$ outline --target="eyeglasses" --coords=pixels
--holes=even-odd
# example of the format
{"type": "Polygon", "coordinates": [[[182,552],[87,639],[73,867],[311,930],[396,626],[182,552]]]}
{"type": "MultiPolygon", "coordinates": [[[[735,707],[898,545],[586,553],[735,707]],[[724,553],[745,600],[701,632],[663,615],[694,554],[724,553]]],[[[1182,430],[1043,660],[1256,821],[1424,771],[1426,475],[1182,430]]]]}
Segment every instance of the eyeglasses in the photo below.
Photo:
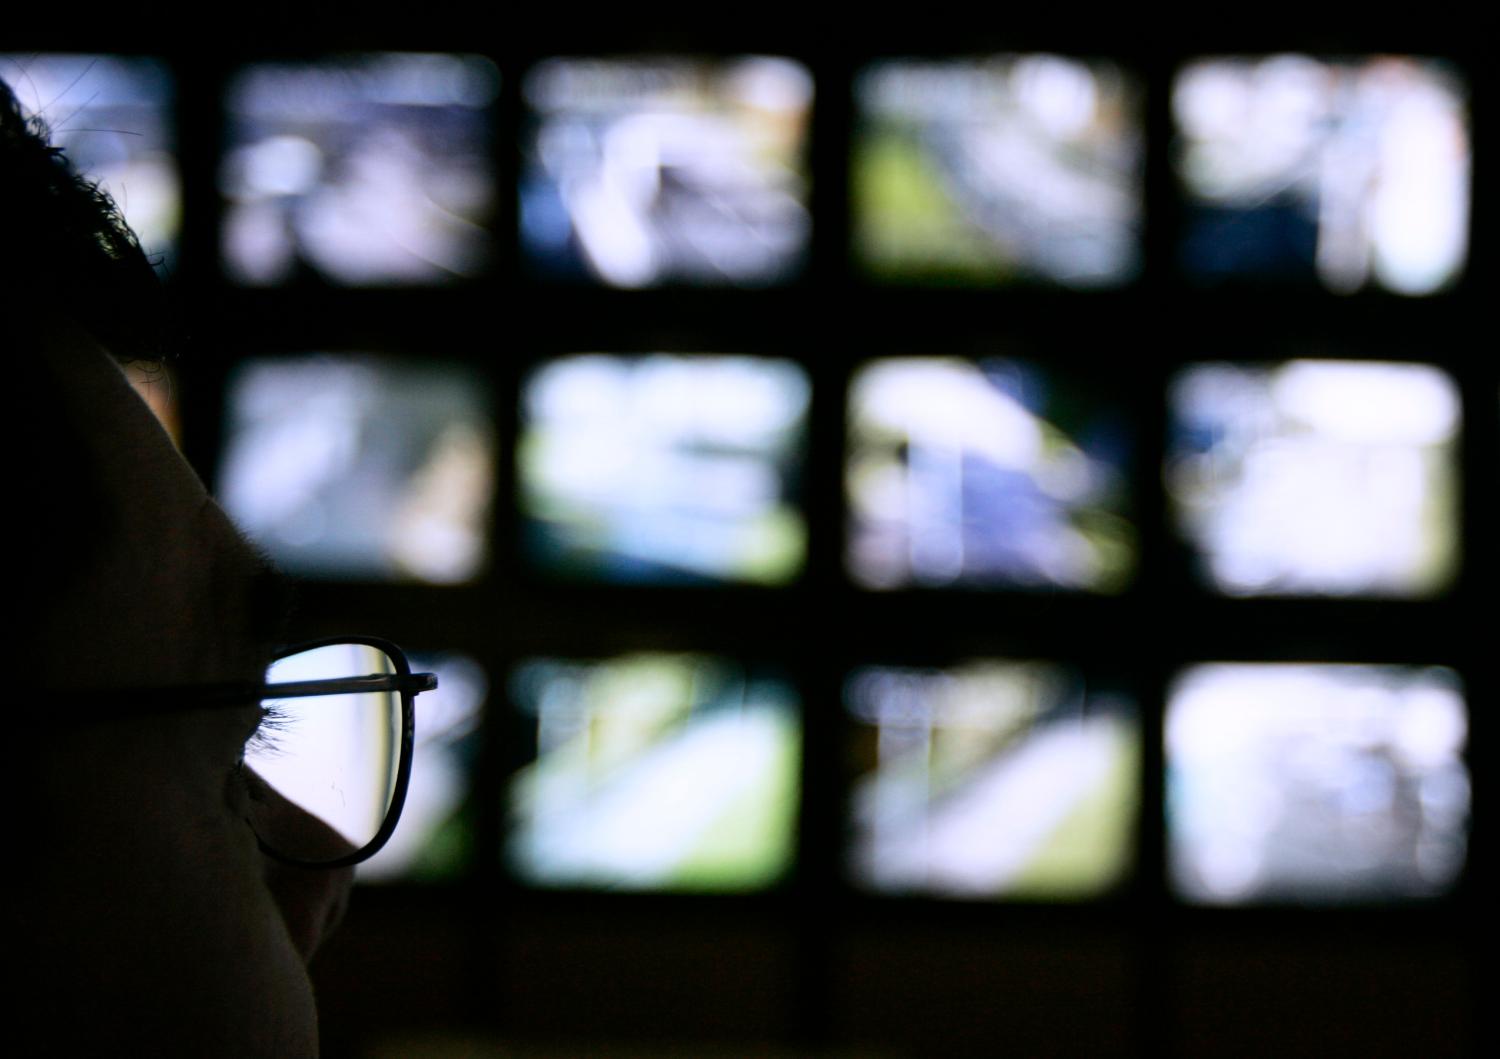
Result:
{"type": "Polygon", "coordinates": [[[340,637],[299,644],[277,652],[262,684],[217,684],[90,693],[76,717],[106,719],[132,713],[166,713],[208,708],[244,708],[259,702],[263,713],[259,729],[247,744],[242,765],[250,809],[247,818],[264,853],[284,863],[305,868],[337,868],[360,863],[380,851],[395,830],[406,796],[412,764],[415,696],[438,687],[434,673],[413,673],[403,651],[391,642],[371,637],[340,637]],[[263,786],[333,830],[353,849],[333,844],[327,830],[310,826],[289,826],[263,786]]]}

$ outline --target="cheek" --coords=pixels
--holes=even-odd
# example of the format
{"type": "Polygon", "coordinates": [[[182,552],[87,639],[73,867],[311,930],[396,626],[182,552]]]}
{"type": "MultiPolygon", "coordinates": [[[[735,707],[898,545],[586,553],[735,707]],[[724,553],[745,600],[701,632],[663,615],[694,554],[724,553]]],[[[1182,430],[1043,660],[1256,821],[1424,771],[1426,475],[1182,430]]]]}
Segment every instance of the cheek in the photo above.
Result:
{"type": "MultiPolygon", "coordinates": [[[[224,1039],[211,1049],[219,1054],[300,1055],[316,1053],[316,1013],[306,967],[267,879],[266,860],[236,803],[243,801],[242,788],[229,777],[218,782],[207,811],[198,818],[196,827],[185,829],[179,862],[190,870],[179,880],[182,906],[196,913],[179,919],[181,953],[194,953],[202,975],[213,983],[221,1001],[211,1020],[224,1029],[224,1039]]],[[[200,990],[179,995],[201,996],[206,990],[200,990]]]]}
{"type": "Polygon", "coordinates": [[[86,1032],[95,1025],[128,1039],[111,1041],[113,1054],[151,1054],[162,1038],[181,1042],[184,1054],[267,1056],[316,1055],[316,1015],[305,969],[265,880],[265,865],[248,827],[226,802],[226,773],[208,768],[164,770],[152,768],[167,761],[138,746],[142,756],[112,755],[74,781],[67,814],[81,823],[56,839],[62,856],[47,859],[52,876],[37,890],[43,901],[37,931],[66,1001],[79,1009],[66,1014],[86,1032]]]}
{"type": "MultiPolygon", "coordinates": [[[[294,947],[304,961],[310,961],[324,939],[336,928],[344,913],[353,879],[353,869],[304,868],[288,865],[262,853],[264,882],[275,902],[286,931],[294,947]]],[[[239,775],[238,789],[250,792],[240,799],[253,820],[253,832],[275,848],[302,851],[304,856],[332,860],[355,851],[333,829],[285,799],[246,768],[239,775]]]]}

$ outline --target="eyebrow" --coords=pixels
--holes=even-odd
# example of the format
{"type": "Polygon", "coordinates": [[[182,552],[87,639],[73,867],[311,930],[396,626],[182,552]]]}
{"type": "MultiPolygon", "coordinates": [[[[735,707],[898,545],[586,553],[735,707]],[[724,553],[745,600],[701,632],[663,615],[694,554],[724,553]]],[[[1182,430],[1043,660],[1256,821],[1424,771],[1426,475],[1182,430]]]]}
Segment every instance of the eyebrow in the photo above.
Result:
{"type": "Polygon", "coordinates": [[[267,553],[226,519],[228,535],[216,550],[208,572],[208,589],[217,626],[249,642],[264,665],[284,643],[296,597],[294,582],[278,569],[267,553]]]}
{"type": "Polygon", "coordinates": [[[261,550],[249,542],[245,542],[252,564],[245,595],[245,603],[248,620],[248,632],[256,644],[269,648],[279,647],[285,640],[285,636],[294,607],[296,593],[294,584],[261,550]]]}
{"type": "Polygon", "coordinates": [[[295,584],[258,548],[236,531],[237,547],[220,552],[209,568],[209,589],[214,609],[214,620],[222,628],[238,629],[259,656],[260,678],[203,685],[188,684],[176,687],[135,687],[46,692],[50,701],[66,707],[66,715],[49,714],[47,723],[64,725],[102,720],[127,720],[136,715],[178,712],[187,701],[195,707],[214,704],[204,700],[217,698],[230,705],[257,689],[265,667],[283,646],[295,599],[295,584]],[[226,625],[226,619],[240,622],[226,625]]]}

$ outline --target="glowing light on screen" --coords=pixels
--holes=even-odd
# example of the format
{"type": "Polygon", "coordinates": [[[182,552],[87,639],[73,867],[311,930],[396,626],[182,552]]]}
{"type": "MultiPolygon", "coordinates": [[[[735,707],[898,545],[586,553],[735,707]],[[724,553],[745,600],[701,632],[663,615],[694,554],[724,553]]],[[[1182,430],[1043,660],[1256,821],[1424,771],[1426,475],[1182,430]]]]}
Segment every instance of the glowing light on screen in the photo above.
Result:
{"type": "Polygon", "coordinates": [[[1234,276],[1315,281],[1336,292],[1375,286],[1406,295],[1427,295],[1451,285],[1462,274],[1467,258],[1471,169],[1466,87],[1453,67],[1438,61],[1389,56],[1353,61],[1328,61],[1286,54],[1257,58],[1213,58],[1189,63],[1176,78],[1172,103],[1178,131],[1177,170],[1190,199],[1182,261],[1190,274],[1206,281],[1234,276]]]}
{"type": "Polygon", "coordinates": [[[523,393],[523,429],[518,455],[528,545],[537,562],[558,572],[623,581],[725,580],[772,584],[788,582],[801,570],[806,548],[805,520],[792,499],[801,465],[809,385],[802,370],[790,361],[728,356],[618,356],[584,355],[549,362],[531,374],[523,393]]]}
{"type": "Polygon", "coordinates": [[[974,898],[995,897],[1079,898],[1099,894],[1120,880],[1128,868],[1137,812],[1138,730],[1130,706],[1116,697],[1090,694],[1076,675],[1057,665],[1023,662],[977,661],[946,669],[871,667],[855,671],[845,684],[845,704],[854,722],[855,756],[859,770],[851,797],[852,833],[848,868],[859,886],[883,892],[974,898]]]}
{"type": "Polygon", "coordinates": [[[861,367],[850,385],[847,484],[851,513],[847,563],[854,578],[868,587],[979,585],[1116,590],[1128,579],[1135,560],[1134,529],[1126,517],[1127,440],[1116,413],[1078,387],[1017,361],[892,357],[861,367]]]}
{"type": "Polygon", "coordinates": [[[165,63],[152,58],[77,54],[0,54],[0,76],[12,89],[26,114],[39,114],[50,126],[52,143],[65,149],[74,167],[108,191],[150,258],[169,267],[175,257],[181,222],[181,183],[172,117],[173,79],[165,63]]]}
{"type": "Polygon", "coordinates": [[[522,86],[532,117],[521,181],[521,236],[525,251],[540,272],[559,277],[586,277],[616,287],[634,288],[669,283],[760,285],[788,279],[801,268],[808,246],[806,143],[814,85],[806,67],[785,58],[754,56],[713,61],[672,58],[630,60],[554,59],[536,65],[522,86]]]}
{"type": "Polygon", "coordinates": [[[1464,869],[1471,782],[1463,758],[1468,720],[1459,681],[1449,669],[1388,666],[1287,664],[1214,664],[1194,667],[1181,676],[1171,691],[1166,722],[1168,840],[1171,884],[1182,897],[1207,904],[1270,901],[1336,902],[1439,895],[1448,891],[1464,869]]]}
{"type": "Polygon", "coordinates": [[[431,284],[480,275],[489,263],[490,241],[487,229],[495,198],[490,152],[489,109],[498,92],[498,72],[490,61],[476,56],[431,54],[370,54],[312,63],[251,65],[238,72],[227,86],[227,150],[220,169],[219,186],[228,201],[220,240],[226,269],[234,280],[251,285],[275,285],[310,275],[341,285],[431,284]]]}
{"type": "Polygon", "coordinates": [[[1455,448],[1461,405],[1454,381],[1436,368],[1417,364],[1293,361],[1276,365],[1205,364],[1190,369],[1177,378],[1171,395],[1172,433],[1166,476],[1178,527],[1200,556],[1205,577],[1216,589],[1235,595],[1298,594],[1423,596],[1439,591],[1451,581],[1457,548],[1455,448]]]}
{"type": "Polygon", "coordinates": [[[785,682],[753,673],[726,659],[697,655],[638,654],[597,662],[534,660],[518,668],[511,685],[518,708],[536,719],[537,758],[514,777],[511,790],[513,829],[508,847],[511,866],[520,877],[536,884],[631,889],[740,891],[771,885],[789,869],[793,855],[801,740],[795,695],[785,682]]]}
{"type": "Polygon", "coordinates": [[[493,433],[480,381],[466,371],[452,367],[363,356],[314,355],[298,358],[247,360],[238,365],[228,387],[224,452],[219,475],[219,499],[243,530],[287,570],[314,577],[457,583],[474,578],[488,558],[487,523],[495,466],[493,433]]]}
{"type": "Polygon", "coordinates": [[[358,868],[359,882],[454,879],[468,864],[474,844],[474,823],[469,794],[479,746],[479,725],[489,683],[482,668],[470,658],[452,653],[433,654],[410,654],[413,671],[437,673],[439,688],[421,695],[415,713],[414,754],[409,791],[399,824],[386,847],[358,868]]]}
{"type": "Polygon", "coordinates": [[[854,84],[857,114],[852,171],[856,250],[861,263],[875,275],[889,279],[988,282],[1022,279],[1082,288],[1118,285],[1131,279],[1140,269],[1139,225],[1142,208],[1142,124],[1139,89],[1131,77],[1111,63],[1037,54],[936,62],[884,61],[863,69],[854,84]]]}

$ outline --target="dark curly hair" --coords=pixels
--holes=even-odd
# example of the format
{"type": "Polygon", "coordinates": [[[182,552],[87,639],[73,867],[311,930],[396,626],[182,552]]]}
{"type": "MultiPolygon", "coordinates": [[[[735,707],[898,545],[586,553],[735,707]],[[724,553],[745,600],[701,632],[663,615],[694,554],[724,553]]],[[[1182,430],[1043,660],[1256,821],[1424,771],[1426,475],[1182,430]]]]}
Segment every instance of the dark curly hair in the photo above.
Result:
{"type": "Polygon", "coordinates": [[[7,420],[6,471],[8,484],[21,499],[15,509],[22,558],[11,575],[15,603],[23,619],[22,654],[35,655],[33,615],[45,614],[61,590],[81,577],[87,558],[116,530],[114,514],[83,433],[87,426],[55,413],[59,406],[48,373],[27,370],[27,352],[41,348],[48,331],[62,324],[84,328],[118,361],[163,361],[170,351],[165,287],[108,193],[76,172],[62,150],[51,145],[47,123],[24,113],[12,90],[0,80],[0,353],[19,374],[21,398],[7,420]]]}
{"type": "Polygon", "coordinates": [[[11,88],[0,80],[0,290],[7,324],[21,327],[60,314],[79,322],[118,358],[158,360],[168,354],[168,317],[164,288],[148,258],[108,193],[73,170],[61,149],[51,145],[49,127],[39,115],[26,116],[11,88]]]}

